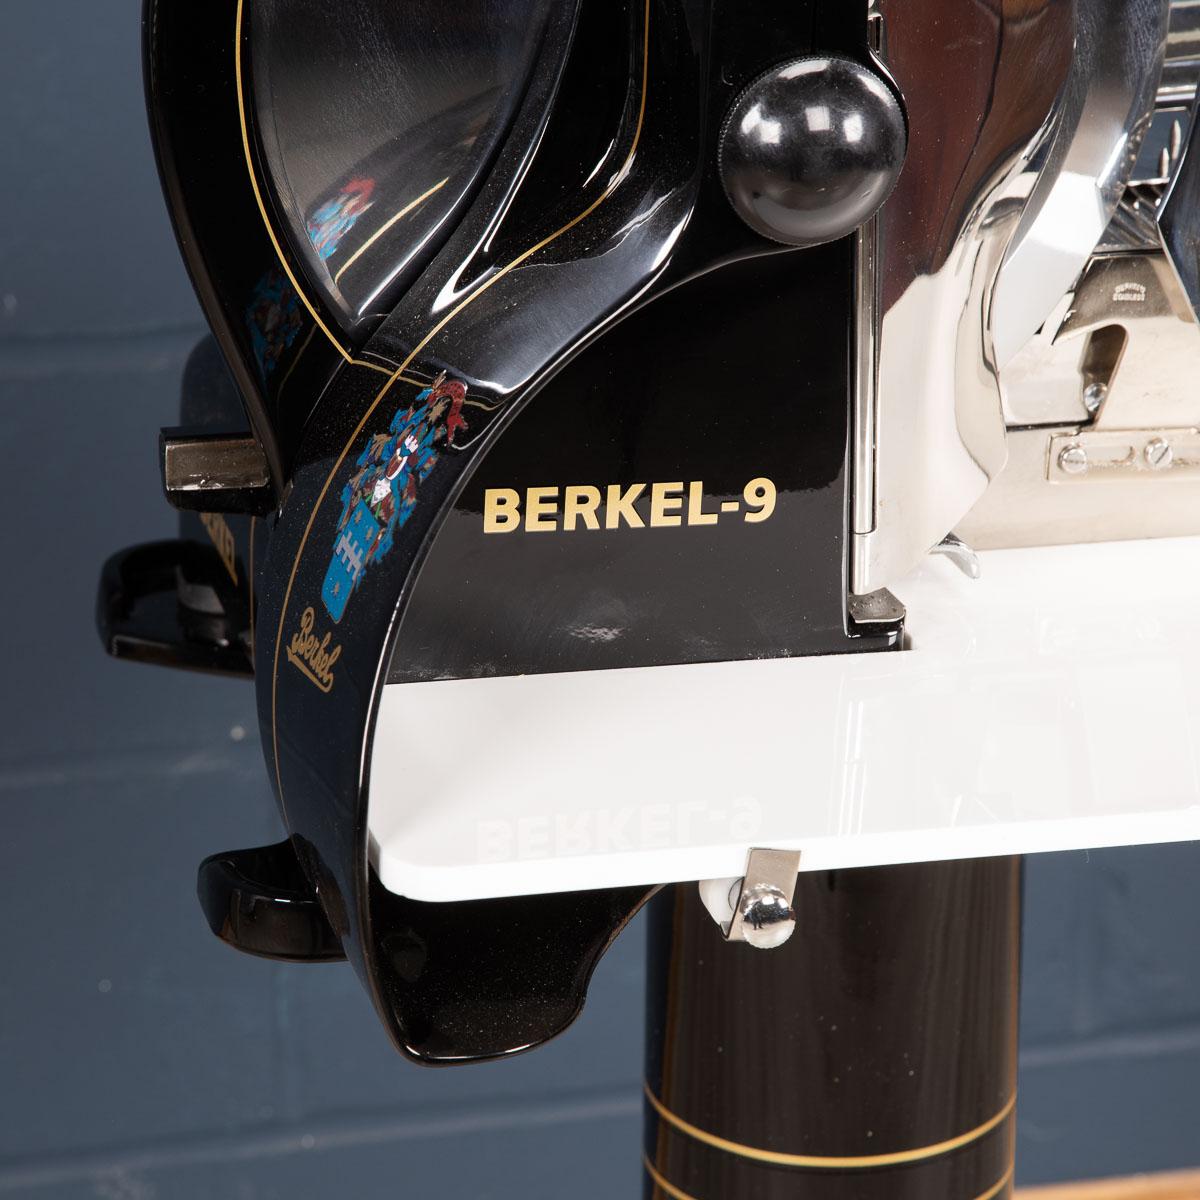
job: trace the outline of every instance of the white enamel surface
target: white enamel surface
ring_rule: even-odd
[[[1200,838],[1200,538],[985,552],[980,580],[969,581],[947,560],[933,557],[894,590],[907,605],[911,649],[901,652],[395,685],[384,688],[372,766],[370,823],[373,858],[386,887],[414,898],[439,901],[738,876],[751,846],[802,850],[805,870]]]

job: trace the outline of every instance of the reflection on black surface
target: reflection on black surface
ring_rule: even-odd
[[[448,234],[453,216],[481,179],[515,113],[539,47],[550,0],[469,0],[449,8],[440,0],[342,0],[334,6],[317,0],[259,0],[248,10],[254,132],[265,160],[267,186],[290,229],[289,241],[301,252],[309,279],[326,296],[348,330],[367,314],[386,311]]]

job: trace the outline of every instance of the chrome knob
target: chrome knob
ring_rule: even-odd
[[[778,888],[772,885],[759,885],[743,890],[739,903],[739,908],[742,919],[742,936],[747,943],[758,949],[771,949],[779,946],[788,940],[794,931],[796,922],[794,910],[786,895]]]

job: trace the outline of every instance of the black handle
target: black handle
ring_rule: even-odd
[[[345,958],[340,941],[331,927],[289,841],[269,846],[222,853],[206,858],[199,867],[197,889],[203,910],[212,932],[234,948],[258,956],[278,960],[304,962],[339,961]]]
[[[240,629],[236,629],[219,598],[218,582],[224,569],[215,549],[184,540],[168,540],[134,546],[113,556],[103,566],[97,600],[97,628],[106,650],[111,656],[172,667],[246,677],[253,676],[253,666]]]

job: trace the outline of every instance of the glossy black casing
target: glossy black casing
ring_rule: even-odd
[[[423,904],[385,892],[370,867],[366,826],[374,718],[385,682],[894,648],[900,629],[855,629],[846,610],[847,443],[850,417],[853,257],[850,239],[798,251],[757,236],[730,210],[716,168],[716,137],[733,96],[772,63],[821,50],[867,61],[865,15],[838,4],[718,0],[593,0],[525,8],[534,48],[489,112],[506,114],[478,153],[461,155],[455,185],[406,243],[386,233],[346,243],[386,286],[377,313],[337,297],[315,243],[298,244],[312,214],[299,213],[279,142],[263,136],[275,92],[331,105],[345,82],[296,52],[271,52],[262,39],[288,35],[276,2],[222,0],[202,6],[150,1],[147,10],[149,100],[163,180],[189,269],[279,489],[278,517],[238,525],[264,748],[293,849],[330,931],[245,937],[246,948],[278,957],[324,957],[338,944],[356,967],[399,1049],[419,1061],[458,1061],[514,1052],[552,1036],[575,1015],[597,955],[654,888],[444,905]],[[483,519],[487,490],[588,485],[626,490],[641,482],[636,520],[596,529],[534,531],[488,532]],[[215,855],[201,881],[210,922],[227,937],[268,911],[276,852],[242,860]],[[706,523],[654,523],[653,484],[696,485]],[[373,516],[380,531],[347,593],[340,589],[345,536]],[[422,446],[381,508],[370,493],[408,435]],[[378,16],[393,64],[422,56],[421,29],[405,43],[391,14]],[[755,522],[746,487],[769,478],[778,498],[770,519]],[[308,187],[321,205],[342,194],[357,215],[364,189]],[[471,753],[471,729],[433,730],[456,753]],[[281,866],[280,896],[294,894],[295,877]]]

